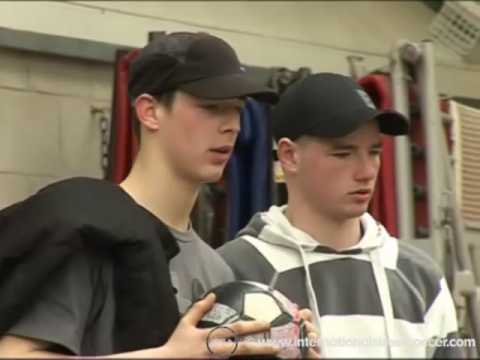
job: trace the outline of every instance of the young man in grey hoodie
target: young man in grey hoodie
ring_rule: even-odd
[[[319,73],[307,78],[288,89],[273,112],[273,132],[278,145],[278,158],[284,173],[288,194],[288,205],[272,206],[269,211],[256,214],[246,228],[239,232],[237,238],[221,247],[219,251],[239,279],[253,280],[271,284],[301,306],[311,308],[319,334],[319,343],[322,357],[458,357],[463,355],[457,340],[457,323],[454,305],[444,277],[432,259],[423,252],[392,237],[367,211],[379,171],[382,133],[388,135],[405,135],[408,131],[408,120],[397,112],[379,112],[367,94],[351,78],[331,73]]]

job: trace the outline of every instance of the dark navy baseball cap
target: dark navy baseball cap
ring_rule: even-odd
[[[130,66],[129,79],[129,96],[132,101],[141,94],[160,95],[168,91],[181,90],[191,95],[202,98],[218,100],[222,99],[251,97],[257,100],[272,104],[277,102],[278,96],[274,90],[255,81],[247,74],[245,68],[241,65],[233,48],[225,41],[207,33],[177,32],[158,36],[140,51],[137,57]]]

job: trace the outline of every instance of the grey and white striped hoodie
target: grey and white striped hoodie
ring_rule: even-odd
[[[250,280],[271,284],[300,306],[310,308],[314,315],[314,321],[319,332],[322,357],[368,358],[405,357],[411,358],[442,357],[462,358],[463,352],[458,346],[453,346],[457,336],[457,323],[455,309],[446,281],[438,267],[430,257],[417,248],[399,241],[388,234],[384,227],[366,213],[360,217],[363,233],[361,240],[353,247],[340,251],[322,245],[306,233],[292,226],[284,214],[286,207],[272,206],[269,211],[256,214],[245,228],[238,233],[237,238],[227,243],[218,250],[232,269],[238,280]]]

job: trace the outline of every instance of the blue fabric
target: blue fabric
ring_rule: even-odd
[[[226,169],[227,173],[228,229],[228,239],[233,239],[234,235],[247,224],[250,219],[256,212],[268,209],[272,201],[272,139],[270,127],[270,108],[249,98],[241,114],[241,130],[237,139],[234,151]]]

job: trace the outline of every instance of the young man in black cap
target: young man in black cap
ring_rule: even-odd
[[[276,102],[276,93],[249,81],[233,49],[221,39],[204,33],[174,33],[159,37],[145,47],[132,65],[129,92],[140,126],[140,149],[130,174],[120,186],[102,180],[83,178],[68,179],[48,186],[30,198],[4,209],[0,217],[0,357],[63,357],[67,354],[97,356],[192,358],[231,353],[232,343],[215,341],[207,348],[208,329],[196,328],[197,323],[212,306],[215,300],[213,293],[187,309],[202,293],[219,284],[233,280],[232,272],[218,254],[201,241],[191,226],[189,217],[201,184],[219,180],[232,151],[240,126],[240,111],[246,96],[270,102]],[[238,345],[234,355],[273,354],[278,350],[274,345],[244,342]],[[268,329],[269,325],[259,321],[235,323],[229,327],[239,335]],[[230,337],[231,332],[220,329],[215,332],[215,338]]]
[[[322,356],[351,358],[356,357],[458,357],[463,354],[455,343],[457,324],[454,305],[444,277],[432,259],[421,251],[390,236],[382,225],[378,223],[367,212],[380,167],[381,135],[406,135],[409,127],[407,119],[393,111],[379,112],[369,97],[352,79],[338,74],[320,73],[308,77],[287,90],[273,112],[273,132],[278,145],[278,158],[284,173],[288,192],[288,204],[284,206],[273,206],[266,212],[256,214],[235,240],[227,243],[219,250],[238,278],[270,283],[300,305],[309,307],[313,311]]]

